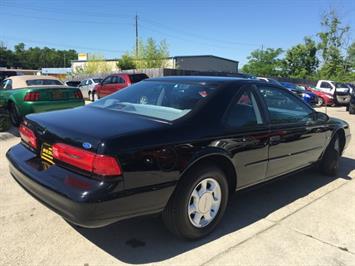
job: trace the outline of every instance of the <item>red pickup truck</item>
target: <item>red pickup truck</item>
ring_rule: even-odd
[[[103,79],[102,82],[96,85],[93,91],[94,97],[94,99],[99,99],[115,92],[140,81],[148,78],[147,74],[141,73],[137,74],[117,73],[118,74],[113,74]]]

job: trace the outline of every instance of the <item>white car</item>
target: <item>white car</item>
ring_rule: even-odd
[[[341,83],[329,80],[319,80],[317,83],[316,88],[322,91],[330,94],[333,95],[335,103],[338,104],[343,104],[347,105],[349,103],[350,99],[350,90],[348,86],[344,83]]]
[[[103,81],[102,80],[101,78],[87,78],[89,79],[82,80],[79,86],[80,89],[82,93],[84,98],[87,98],[91,100],[92,101],[94,101],[94,96],[92,92],[95,86]]]

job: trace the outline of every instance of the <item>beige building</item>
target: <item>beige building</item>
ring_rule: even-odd
[[[167,58],[164,67],[166,68],[186,70],[197,71],[224,72],[238,73],[238,61],[233,60],[212,55],[194,55],[192,56],[179,56],[171,57]],[[84,60],[72,60],[71,68],[73,73],[80,72],[80,69],[84,69],[90,65],[88,64],[96,64],[105,65],[105,72],[113,72],[121,70],[117,66],[118,59],[107,59],[103,60],[92,61]]]

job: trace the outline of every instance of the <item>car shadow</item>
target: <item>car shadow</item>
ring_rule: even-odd
[[[295,174],[291,175],[249,190],[242,191],[232,196],[224,217],[221,223],[211,235],[199,241],[191,242],[180,240],[175,237],[166,230],[159,217],[142,217],[119,222],[102,228],[94,229],[81,228],[74,226],[77,231],[91,242],[119,260],[128,263],[137,264],[157,262],[171,258],[203,245],[232,232],[234,232],[254,223],[281,208],[297,200],[335,180],[336,178],[323,176],[313,170],[306,170]],[[350,172],[355,169],[355,160],[348,158],[342,158],[338,178],[350,180]]]
[[[5,140],[10,139],[16,137],[20,137],[19,133],[17,128],[12,126],[9,130],[2,132],[0,132],[0,140]]]

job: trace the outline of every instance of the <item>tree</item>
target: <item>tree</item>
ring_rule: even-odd
[[[105,61],[103,56],[99,54],[94,54],[90,55],[89,59],[84,65],[84,66],[80,68],[75,70],[76,73],[80,73],[89,75],[93,75],[105,73],[109,73],[113,71],[112,66],[111,66]]]
[[[351,70],[355,70],[355,42],[354,42],[348,47],[347,51],[347,55],[346,60],[348,64],[351,69]]]
[[[145,44],[144,41],[140,40],[139,42],[138,57],[135,57],[136,64],[137,68],[157,68],[164,67],[167,57],[169,57],[168,45],[165,41],[161,41],[159,44],[152,38],[148,38]]]
[[[317,57],[317,46],[314,40],[306,36],[303,44],[299,44],[287,50],[285,57],[282,63],[283,67],[283,75],[294,78],[299,78],[303,79],[308,78],[315,74],[319,64],[319,60]]]
[[[117,65],[121,70],[134,69],[136,68],[135,58],[128,53],[124,53],[121,58],[118,60]]]
[[[342,26],[340,19],[335,10],[331,10],[325,13],[322,19],[321,24],[324,29],[324,31],[318,33],[320,40],[319,47],[323,61],[322,66],[320,70],[320,76],[325,79],[337,79],[343,75],[349,70],[343,55],[342,53],[342,49],[344,45],[347,33],[349,32],[350,26]]]
[[[252,51],[250,56],[248,58],[248,63],[242,67],[242,71],[245,73],[249,73],[258,76],[279,76],[282,62],[279,57],[284,51],[280,48],[275,49],[271,48],[267,48],[266,50],[259,49]]]

